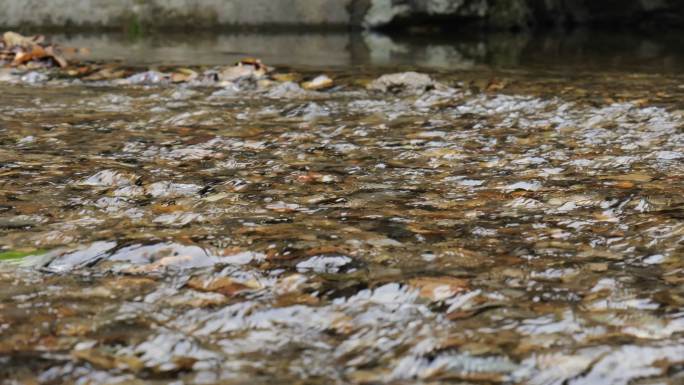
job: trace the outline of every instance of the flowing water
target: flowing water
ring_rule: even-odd
[[[158,83],[152,75],[127,81],[75,81],[35,72],[0,86],[0,379],[5,384],[431,384],[638,385],[684,383],[684,77],[660,56],[625,62],[597,59],[582,67],[528,65],[518,62],[501,67],[478,59],[467,69],[432,64],[456,59],[433,52],[433,62],[417,63],[437,81],[414,88],[366,87],[380,75],[401,70],[370,60],[388,53],[372,49],[362,62],[347,62],[342,48],[326,57],[333,62],[305,62],[311,55],[295,56],[278,80],[251,84]],[[333,89],[306,91],[293,82],[322,73],[334,79]],[[185,64],[218,64],[200,57]],[[417,61],[431,47],[421,47]]]

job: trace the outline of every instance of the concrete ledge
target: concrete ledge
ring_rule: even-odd
[[[313,28],[322,29],[360,27],[374,28],[396,23],[403,25],[417,23],[453,26],[474,24],[481,27],[498,29],[525,28],[536,25],[589,24],[620,24],[629,28],[639,24],[650,24],[660,26],[664,22],[670,25],[684,26],[684,1],[677,0],[437,0],[0,0],[0,26],[7,28],[25,28],[121,29],[137,31],[146,28],[222,29],[251,27],[255,28],[280,27],[305,30]]]
[[[177,27],[202,29],[211,28],[247,26],[318,26],[345,27],[350,25],[350,5],[353,0],[49,0],[0,0],[0,25],[13,28],[28,27],[55,28],[67,27],[82,28],[139,28],[143,26],[152,28]]]

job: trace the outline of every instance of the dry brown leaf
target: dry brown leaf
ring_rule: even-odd
[[[19,46],[26,47],[38,44],[44,41],[44,37],[39,35],[37,36],[27,37],[17,33],[10,31],[3,33],[3,40],[5,44],[10,47],[15,46]]]
[[[63,68],[68,67],[68,62],[62,55],[59,49],[52,45],[43,45],[44,37],[40,35],[30,37],[26,37],[14,32],[4,32],[2,40],[6,48],[19,48],[18,52],[14,50],[3,52],[2,59],[7,60],[12,60],[11,66],[16,66],[47,58],[51,59],[59,66]]]
[[[468,286],[468,281],[464,279],[446,276],[439,277],[420,277],[409,280],[408,285],[418,290],[421,297],[434,301],[438,301],[446,299],[466,290]]]
[[[114,356],[95,349],[87,349],[85,350],[78,350],[73,352],[72,354],[74,358],[85,361],[94,366],[104,369],[127,369],[136,372],[142,370],[145,364],[138,358],[133,356]]]
[[[303,305],[314,306],[319,304],[320,300],[316,297],[309,294],[303,293],[289,293],[278,297],[275,303],[275,307],[284,307],[296,305]]]
[[[224,82],[233,82],[241,79],[248,78],[258,79],[263,77],[270,71],[270,67],[265,66],[259,59],[247,58],[240,61],[233,66],[223,69],[219,75],[219,79]]]
[[[13,66],[21,65],[33,60],[39,60],[47,56],[46,50],[41,47],[37,45],[29,46],[30,51],[16,53],[15,57],[11,64]]]
[[[45,48],[45,52],[46,56],[52,58],[61,68],[65,68],[69,65],[68,64],[67,60],[60,54],[56,48],[52,46],[49,46]]]
[[[115,79],[119,79],[124,77],[128,74],[126,70],[121,69],[117,68],[113,68],[107,67],[108,68],[103,68],[83,78],[83,80],[90,81],[110,80]]]
[[[257,282],[239,282],[229,277],[193,277],[187,282],[186,286],[195,290],[206,292],[214,292],[222,294],[226,296],[235,296],[241,292],[260,288],[262,286]]]
[[[277,81],[282,82],[294,82],[298,80],[299,79],[299,75],[292,73],[278,73],[280,74],[276,74],[272,75],[272,78]]]
[[[193,70],[186,68],[179,68],[175,72],[171,74],[171,81],[175,83],[187,82],[195,79],[199,76],[198,73]]]
[[[321,75],[309,81],[301,83],[302,88],[309,90],[319,90],[328,88],[333,87],[334,83],[332,79],[325,75]]]
[[[606,176],[600,178],[606,180],[622,181],[629,182],[649,182],[654,178],[648,174],[640,173],[631,173],[629,174]]]

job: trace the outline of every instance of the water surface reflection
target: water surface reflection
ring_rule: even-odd
[[[256,56],[269,64],[318,67],[373,66],[419,66],[437,69],[468,69],[484,66],[499,68],[574,71],[581,70],[592,71],[623,70],[657,72],[680,72],[684,65],[684,44],[675,34],[641,35],[616,32],[579,30],[565,33],[557,32],[530,34],[512,34],[506,33],[475,35],[462,35],[453,33],[418,35],[388,35],[380,33],[319,33],[300,34],[287,32],[277,33],[255,33],[225,34],[219,33],[167,34],[157,33],[135,38],[118,33],[96,34],[59,35],[55,38],[68,45],[91,48],[91,58],[97,60],[120,59],[133,64],[201,64],[212,65],[225,64],[247,56]]]

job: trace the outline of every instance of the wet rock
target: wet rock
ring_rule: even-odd
[[[265,95],[270,98],[277,99],[293,99],[309,97],[316,94],[311,91],[307,91],[300,87],[297,83],[291,82],[285,82],[271,88]]]
[[[223,85],[230,84],[237,84],[249,82],[254,82],[260,79],[263,79],[269,70],[269,68],[263,64],[259,59],[244,59],[233,66],[225,68],[218,73],[219,82]]]
[[[115,262],[127,262],[135,264],[142,265],[158,262],[165,258],[178,258],[176,259],[169,259],[159,265],[168,265],[175,264],[182,266],[200,267],[213,265],[218,259],[209,255],[208,251],[196,246],[189,246],[173,243],[157,243],[159,244],[145,245],[136,244],[124,247],[118,250],[108,260]]]
[[[102,187],[123,187],[128,186],[134,183],[134,177],[117,171],[111,170],[103,170],[87,178],[80,183],[85,186]]]
[[[408,357],[400,361],[393,371],[392,376],[397,379],[421,379],[425,380],[442,378],[446,376],[454,379],[493,382],[508,382],[519,366],[506,357],[496,356],[475,356],[467,353],[461,354],[445,353],[431,359],[412,357]]]
[[[369,90],[382,92],[419,94],[437,88],[443,88],[444,86],[436,82],[428,75],[415,72],[405,72],[401,73],[390,74],[384,75],[370,83],[368,87]]]
[[[662,160],[666,161],[677,160],[683,158],[684,158],[684,153],[680,152],[672,151],[659,151],[654,154],[654,155],[658,160]]]
[[[299,263],[295,266],[300,273],[311,271],[318,273],[338,273],[343,268],[351,264],[352,263],[352,259],[346,256],[315,256]]]
[[[301,208],[298,204],[288,203],[280,201],[278,202],[277,202],[266,205],[266,209],[281,213],[294,212]]]
[[[156,217],[153,221],[155,223],[166,226],[179,227],[183,227],[189,224],[194,222],[198,222],[203,220],[203,216],[199,214],[195,213],[187,212],[180,212],[178,213],[172,213],[160,215]]]
[[[238,253],[226,255],[221,257],[223,262],[233,265],[246,265],[255,262],[262,262],[266,259],[266,255],[263,253],[248,251],[244,251]]]
[[[150,195],[155,198],[173,198],[195,196],[201,190],[201,186],[193,184],[168,182],[155,182],[145,187],[145,193]]]
[[[20,216],[8,217],[0,217],[0,228],[11,229],[23,229],[33,227],[45,222],[47,219],[43,217],[39,216],[19,215]]]
[[[305,105],[295,108],[288,112],[288,116],[293,117],[300,117],[306,121],[312,121],[320,118],[324,118],[330,116],[331,114],[330,108],[324,105],[319,104],[314,102],[310,102]]]
[[[135,185],[123,185],[123,186],[114,190],[112,194],[116,197],[125,197],[127,198],[142,197],[146,192],[144,187]]]
[[[667,257],[665,255],[659,254],[654,254],[644,258],[642,262],[649,265],[654,265],[661,264],[667,261]]]
[[[159,373],[169,373],[176,372],[180,370],[191,370],[194,366],[204,362],[216,362],[221,359],[216,353],[204,348],[192,338],[184,337],[170,331],[160,331],[160,333],[152,336],[146,341],[135,347],[132,352],[130,349],[122,349],[118,352],[117,356],[136,356],[143,363],[145,367]]]
[[[63,273],[93,264],[107,257],[117,244],[114,242],[96,242],[88,246],[81,247],[77,250],[61,255],[57,257],[44,267],[45,269],[52,272]]]
[[[598,382],[604,381],[609,378],[610,383],[615,384],[626,385],[634,379],[642,377],[649,377],[662,372],[653,365],[656,361],[663,359],[671,360],[675,359],[680,360],[684,358],[684,347],[680,345],[663,343],[652,346],[626,345],[622,346],[600,357],[596,362],[592,362],[586,373],[574,382],[579,385],[587,385]]]
[[[224,88],[214,92],[210,95],[209,100],[212,100],[224,98],[231,98],[239,96],[242,90],[240,88],[237,84],[231,82],[223,86]]]
[[[680,7],[674,3],[655,0],[626,0],[619,8],[612,3],[554,0],[540,1],[524,0],[492,1],[482,0],[414,0],[410,1],[382,0],[370,0],[356,5],[355,12],[361,14],[360,20],[364,26],[372,28],[385,26],[390,24],[410,26],[414,23],[443,25],[446,21],[453,24],[457,23],[483,26],[497,29],[526,28],[535,25],[593,24],[602,23],[629,25],[640,22],[672,24],[682,20],[684,16]]]
[[[116,83],[121,84],[138,85],[161,84],[171,83],[171,76],[172,75],[155,71],[148,71],[141,73],[135,74],[127,78],[120,80],[116,81]]]
[[[459,20],[464,21],[468,19],[475,20],[489,20],[492,25],[498,27],[525,26],[529,19],[529,8],[525,1],[515,0],[491,3],[485,0],[461,0],[457,1],[439,0],[400,1],[384,0],[371,0],[369,8],[364,17],[364,24],[369,27],[376,27],[394,23],[410,23],[411,18],[424,17],[439,19],[450,18],[455,21]]]
[[[150,300],[150,302],[163,302],[174,307],[189,307],[196,308],[221,306],[227,304],[230,299],[228,296],[214,292],[208,292],[193,290],[183,290],[179,292],[174,290],[154,300],[150,297],[146,297],[146,300]]]
[[[517,182],[504,187],[503,189],[510,192],[518,190],[533,191],[538,191],[543,187],[540,182],[534,181],[529,182],[525,181],[520,181],[522,182]]]
[[[196,91],[191,89],[185,88],[179,88],[171,93],[170,98],[174,100],[182,101],[191,99],[198,96],[199,92]]]
[[[20,77],[20,81],[24,83],[33,84],[46,83],[49,79],[50,78],[46,74],[34,71],[32,71],[25,74]]]

